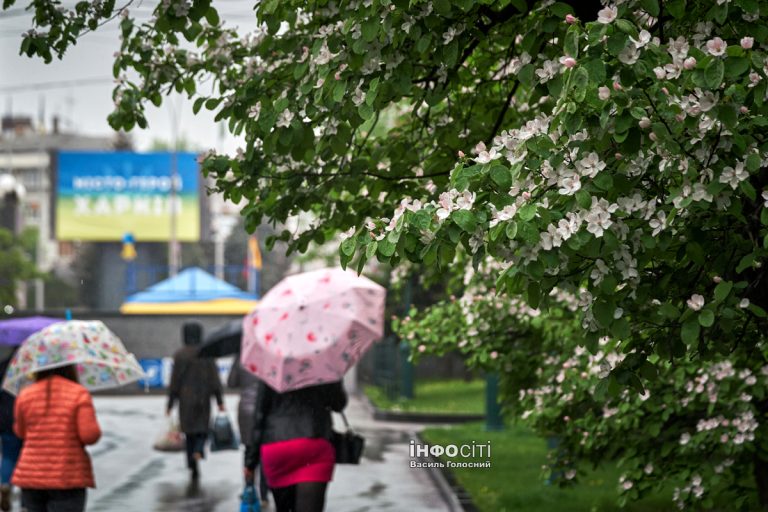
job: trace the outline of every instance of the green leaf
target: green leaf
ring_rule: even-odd
[[[700,331],[700,326],[699,322],[695,319],[691,319],[686,322],[682,325],[681,332],[681,338],[683,342],[687,345],[692,345],[697,342],[699,337]]]
[[[578,56],[579,47],[578,43],[579,33],[580,28],[576,25],[572,25],[568,30],[565,37],[564,46],[564,51],[565,55],[575,58]]]
[[[591,207],[591,195],[586,190],[582,189],[577,191],[575,195],[577,203],[581,208],[588,209]]]
[[[356,247],[356,241],[354,237],[350,237],[343,241],[341,245],[341,250],[343,254],[347,256],[351,256],[354,254]]]
[[[457,210],[451,213],[451,219],[460,227],[466,232],[473,233],[477,225],[477,220],[472,212],[465,210]]]
[[[603,300],[599,300],[593,305],[592,310],[596,320],[598,321],[601,326],[605,327],[609,327],[613,321],[614,310],[614,306],[610,303]]]
[[[756,153],[751,153],[746,160],[746,166],[747,170],[751,173],[756,171],[761,168],[762,162],[760,156]]]
[[[673,305],[669,303],[663,303],[659,309],[659,313],[663,316],[671,320],[677,319],[680,315],[678,309]]]
[[[736,273],[741,273],[752,266],[755,260],[755,253],[751,253],[744,256],[740,261],[736,268]]]
[[[497,165],[490,169],[490,176],[493,182],[503,191],[508,191],[512,183],[512,178],[510,170],[506,167],[501,165]]]
[[[659,17],[660,9],[658,0],[641,0],[640,3],[641,7],[653,17]]]
[[[594,84],[599,85],[604,83],[606,79],[605,65],[602,59],[593,59],[585,61],[582,65],[580,66],[587,70],[589,77],[590,81]]]
[[[706,327],[710,327],[714,324],[715,316],[713,312],[709,309],[705,309],[700,312],[698,317],[698,321],[701,326]]]
[[[378,253],[387,258],[391,257],[394,253],[396,249],[396,245],[391,242],[386,238],[378,242]]]
[[[615,321],[611,327],[611,332],[612,336],[619,340],[626,340],[631,338],[631,328],[629,322],[623,318],[618,319],[620,320]]]
[[[704,70],[704,78],[706,87],[714,90],[719,88],[724,78],[724,65],[722,60],[718,58],[713,58]]]
[[[366,245],[366,249],[365,254],[367,260],[371,259],[375,256],[378,245],[378,241],[374,240],[370,242],[370,243]]]
[[[362,24],[361,29],[362,36],[365,41],[370,43],[375,39],[381,27],[379,23],[378,17],[372,16]]]
[[[738,116],[737,112],[735,108],[729,105],[720,105],[718,109],[718,118],[725,126],[729,128],[733,128],[737,125],[738,121]]]
[[[363,102],[358,108],[358,113],[362,119],[368,121],[373,115],[373,108],[369,105]]]
[[[732,79],[736,78],[744,73],[749,70],[750,66],[750,60],[745,57],[731,57],[726,60],[724,66],[726,76]]]
[[[714,295],[716,301],[721,302],[727,298],[731,291],[733,287],[733,283],[729,281],[722,281],[715,286]]]
[[[751,304],[746,308],[748,309],[757,316],[761,318],[764,318],[768,315],[764,309],[756,305],[752,304]]]
[[[505,233],[508,239],[512,240],[516,237],[518,229],[518,224],[514,221],[509,221],[506,226]]]
[[[217,10],[210,6],[205,15],[206,19],[212,26],[216,26],[220,24],[220,19]]]
[[[536,214],[537,208],[535,204],[528,204],[519,209],[518,216],[521,220],[528,222],[533,219]]]
[[[527,295],[526,299],[528,304],[534,309],[538,308],[540,304],[541,294],[541,289],[538,281],[530,281],[528,285],[527,291]]]
[[[588,71],[582,67],[576,68],[572,83],[573,97],[576,102],[580,102],[584,101],[589,83],[589,78]]]
[[[346,90],[346,81],[340,80],[335,83],[333,90],[332,97],[335,103],[341,102],[344,97]]]

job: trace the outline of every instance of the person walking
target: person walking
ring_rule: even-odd
[[[187,322],[182,328],[183,347],[175,353],[166,413],[169,417],[178,401],[180,426],[185,435],[187,463],[193,481],[199,478],[199,461],[204,458],[205,446],[209,431],[211,410],[211,397],[215,397],[220,411],[224,412],[225,408],[222,395],[222,387],[215,361],[198,357],[198,346],[202,340],[202,326],[196,322]]]
[[[240,389],[240,399],[238,405],[238,426],[242,443],[245,447],[245,458],[244,462],[246,465],[252,439],[254,411],[256,404],[256,397],[259,387],[260,379],[243,368],[240,362],[240,354],[238,353],[235,358],[226,384],[230,388]],[[259,477],[259,494],[263,509],[268,505],[268,489],[266,479],[262,472]],[[246,484],[254,484],[254,480],[246,478]]]
[[[335,451],[330,441],[332,433],[331,411],[341,412],[347,404],[347,397],[341,382],[323,384],[279,393],[260,380],[256,394],[251,441],[246,453],[245,476],[252,479],[256,466],[260,464],[276,504],[277,512],[323,512],[325,504],[325,496],[328,484],[332,478],[335,462]]]
[[[15,401],[17,397],[3,389],[0,393],[0,444],[2,448],[2,458],[0,462],[0,511],[10,511],[12,494],[11,478],[19,457],[22,444],[21,440],[16,436],[13,430]],[[11,360],[16,351],[16,346],[0,364],[0,376],[4,377]]]
[[[91,460],[84,446],[94,444],[101,438],[101,431],[96,417],[92,399],[87,389],[79,384],[75,364],[37,372],[34,384],[22,390],[16,401],[14,429],[15,433],[24,443],[11,482],[22,490],[22,507],[28,512],[84,512],[86,503],[86,489],[95,487]]]

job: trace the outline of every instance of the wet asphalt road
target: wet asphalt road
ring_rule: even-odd
[[[93,459],[97,489],[89,491],[87,512],[131,512],[135,511],[180,512],[233,512],[239,509],[239,494],[241,490],[241,452],[231,451],[210,453],[202,465],[199,485],[190,484],[183,453],[162,453],[154,451],[151,446],[166,424],[164,412],[165,398],[158,396],[137,396],[133,397],[95,397],[97,415],[104,434],[100,442],[89,449]],[[362,402],[353,400],[347,412],[350,421],[366,438],[366,451],[361,466],[337,466],[329,491],[326,512],[404,511],[413,512],[448,510],[425,470],[408,468],[408,443],[413,426],[374,422]],[[227,396],[228,411],[236,411],[237,396]]]

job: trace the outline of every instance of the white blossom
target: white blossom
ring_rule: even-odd
[[[724,168],[719,178],[719,182],[727,184],[731,186],[731,188],[735,190],[738,186],[740,182],[746,180],[750,175],[745,171],[743,162],[737,162],[735,168],[728,166]]]
[[[618,8],[614,5],[610,5],[598,11],[598,17],[597,21],[603,24],[607,24],[611,23],[615,20],[618,15]]]
[[[688,307],[694,311],[699,311],[705,305],[705,300],[703,296],[699,294],[693,294],[687,301]]]
[[[710,54],[716,57],[724,55],[726,51],[727,45],[720,37],[716,37],[706,42],[706,48]]]

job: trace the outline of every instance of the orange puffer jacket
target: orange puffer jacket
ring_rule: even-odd
[[[22,390],[16,402],[14,432],[25,442],[11,482],[18,487],[32,489],[69,489],[95,487],[91,459],[83,446],[96,443],[101,435],[90,394],[83,386],[59,376],[53,376],[42,380]]]

